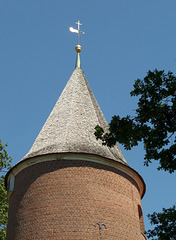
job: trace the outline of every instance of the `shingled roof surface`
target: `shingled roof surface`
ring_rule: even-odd
[[[83,72],[78,66],[74,71],[56,104],[35,141],[32,147],[26,156],[22,160],[32,157],[48,154],[61,153],[80,153],[93,154],[112,159],[113,160],[127,164],[120,149],[118,145],[112,148],[106,146],[102,146],[101,141],[97,141],[94,134],[94,129],[97,124],[106,129],[107,129],[108,125],[98,104],[91,90]]]

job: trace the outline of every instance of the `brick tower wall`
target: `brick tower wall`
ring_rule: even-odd
[[[73,240],[81,240],[85,239],[92,240],[100,239],[107,240],[138,240],[145,239],[140,232],[145,230],[141,218],[141,201],[138,186],[134,180],[124,173],[114,168],[102,165],[102,164],[85,161],[75,160],[56,160],[52,161],[42,162],[28,167],[21,171],[15,178],[15,188],[10,198],[9,219],[7,231],[7,240]],[[102,226],[102,235],[100,236],[98,225],[93,226],[100,221],[106,225],[107,229]]]

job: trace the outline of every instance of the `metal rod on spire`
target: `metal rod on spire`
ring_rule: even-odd
[[[79,44],[79,39],[80,29],[80,25],[82,25],[80,22],[81,21],[76,22],[77,26],[78,24],[78,46]]]

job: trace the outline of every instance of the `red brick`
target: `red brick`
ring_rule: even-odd
[[[102,240],[137,240],[144,239],[141,234],[141,231],[144,231],[143,219],[139,217],[139,207],[141,210],[141,200],[138,187],[135,181],[129,176],[114,168],[91,162],[76,160],[56,160],[54,161],[42,162],[28,167],[21,171],[15,178],[15,189],[10,198],[9,219],[7,234],[7,240],[60,240],[81,240],[86,239],[93,240],[100,239],[98,227],[93,225],[100,220],[107,226],[107,230],[103,228]]]

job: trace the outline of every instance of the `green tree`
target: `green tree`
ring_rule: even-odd
[[[113,117],[109,125],[109,132],[105,133],[101,126],[96,126],[96,130],[95,134],[97,138],[102,140],[105,145],[111,146],[115,145],[116,141],[124,145],[125,149],[130,150],[132,147],[137,146],[139,141],[143,141],[145,151],[146,151],[144,164],[148,166],[152,159],[160,161],[158,169],[162,169],[171,173],[176,170],[176,120],[176,78],[170,71],[166,74],[162,71],[155,70],[154,72],[149,71],[147,75],[143,80],[137,79],[134,85],[134,89],[131,93],[131,96],[139,96],[138,107],[136,110],[136,116],[132,118],[132,117],[128,115],[122,118],[118,115]]]
[[[109,131],[104,133],[104,129],[100,126],[95,126],[95,135],[97,139],[101,139],[103,145],[114,146],[118,142],[122,144],[126,150],[130,150],[133,147],[138,145],[138,142],[143,142],[145,151],[144,165],[149,166],[153,159],[159,162],[158,170],[164,170],[173,173],[176,169],[176,94],[176,78],[172,72],[165,73],[164,71],[158,71],[157,69],[153,71],[149,71],[144,79],[137,79],[134,85],[134,89],[130,94],[139,98],[135,116],[133,118],[129,115],[122,118],[118,115],[113,116],[109,126]],[[169,239],[176,239],[176,222],[174,216],[176,216],[175,204],[172,208],[165,209],[160,213],[155,212],[148,216],[152,224],[157,225],[153,230],[149,230],[147,234],[149,238],[162,240]],[[159,237],[157,238],[151,238],[153,237]]]
[[[148,216],[152,225],[158,225],[153,230],[149,230],[147,233],[147,237],[150,238],[152,238],[154,240],[175,240],[176,238],[176,207],[174,204],[174,206],[168,209],[163,208],[162,212],[160,213],[156,213],[155,211],[152,215],[148,214]],[[155,238],[156,237],[158,238]]]
[[[8,144],[2,145],[1,139],[0,141],[0,175],[1,173],[0,180],[0,238],[1,240],[5,240],[6,238],[6,231],[8,216],[8,207],[7,192],[5,186],[5,178],[4,176],[7,171],[7,170],[11,168],[11,164],[12,160],[11,157],[9,157],[6,149],[7,145]]]

